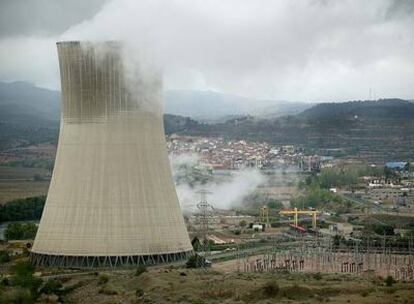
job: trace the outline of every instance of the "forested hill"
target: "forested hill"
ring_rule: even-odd
[[[297,116],[309,120],[314,119],[346,119],[361,118],[368,119],[366,118],[375,119],[407,119],[414,118],[414,103],[400,99],[383,99],[376,101],[354,101],[342,103],[323,103],[316,105],[311,108],[304,111]]]
[[[223,136],[228,138],[237,139],[263,140],[276,144],[291,144],[300,145],[316,153],[325,154],[334,153],[339,156],[354,155],[376,162],[382,162],[388,160],[414,160],[414,103],[398,99],[388,99],[377,101],[356,101],[335,104],[327,103],[317,105],[297,115],[265,120],[247,116],[241,119],[234,119],[221,124],[209,125],[197,125],[183,133],[195,135]]]
[[[323,154],[333,151],[338,155],[351,155],[364,157],[373,161],[396,160],[409,160],[414,161],[414,102],[397,99],[385,99],[377,101],[354,101],[342,103],[322,103],[307,109],[298,114],[266,119],[249,116],[245,116],[213,124],[200,123],[192,118],[168,114],[164,116],[164,125],[167,134],[175,133],[191,135],[212,136],[221,136],[231,139],[247,139],[259,141],[267,141],[274,144],[293,144],[302,146],[313,152]],[[56,142],[58,134],[59,120],[59,92],[42,89],[26,83],[0,83],[0,151],[10,148],[27,145],[33,143]],[[270,105],[269,113],[276,112],[277,107]]]

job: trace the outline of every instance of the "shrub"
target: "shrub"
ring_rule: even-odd
[[[42,280],[33,276],[33,266],[28,261],[25,261],[21,262],[17,262],[13,269],[15,273],[13,277],[12,276],[12,281],[13,285],[18,286],[25,288],[28,288],[32,293],[34,295],[36,294],[38,289],[42,283]]]
[[[291,286],[289,286],[287,287],[282,290],[282,295],[287,298],[290,299],[298,299],[310,297],[313,293],[312,292],[309,288],[295,284]]]
[[[144,292],[142,288],[137,288],[135,293],[136,295],[136,297],[140,298],[144,296]]]
[[[396,284],[396,282],[393,277],[389,275],[389,276],[386,277],[384,281],[387,287],[391,287],[395,282]]]
[[[194,255],[189,257],[189,258],[186,263],[186,267],[189,268],[199,268],[207,265],[207,262],[205,258],[197,254]]]
[[[10,286],[10,282],[8,278],[4,277],[5,278],[0,278],[0,292],[1,290],[1,286]]]
[[[117,295],[118,293],[117,291],[113,286],[109,285],[104,285],[104,287],[103,285],[99,291],[99,293],[107,295]]]
[[[0,264],[6,263],[10,261],[10,257],[7,251],[3,250],[1,251],[0,252]]]
[[[147,269],[145,265],[139,265],[137,269],[136,268],[135,276],[139,276],[147,271]]]
[[[194,237],[192,241],[191,241],[194,251],[198,251],[200,250],[202,246],[201,242],[198,237]]]
[[[30,262],[26,261],[18,261],[13,267],[13,269],[12,269],[16,276],[27,276],[32,274],[33,272],[33,267]]]
[[[28,289],[20,288],[16,288],[9,290],[1,294],[0,295],[0,303],[10,303],[29,304],[34,303],[34,298],[33,296]]]
[[[319,273],[315,273],[313,276],[314,279],[319,281],[320,279],[321,281],[322,277],[321,273],[317,272]]]
[[[51,279],[46,282],[42,288],[41,288],[39,293],[42,293],[50,295],[51,294],[55,294],[59,293],[59,292],[62,287],[62,282],[56,279]]]
[[[268,281],[263,287],[263,293],[268,297],[275,297],[279,294],[280,290],[280,288],[276,281]]]
[[[98,282],[97,280],[98,285],[102,285],[107,283],[109,281],[109,277],[107,275],[103,274],[102,274],[98,276]]]

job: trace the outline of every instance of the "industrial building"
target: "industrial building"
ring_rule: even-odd
[[[60,132],[54,170],[44,210],[31,254],[33,265],[67,267],[116,267],[177,261],[188,257],[193,252],[172,179],[166,147],[161,109],[161,82],[159,74],[138,68],[130,79],[127,68],[122,57],[122,46],[115,42],[104,42],[96,43],[71,41],[57,43],[61,78],[62,98],[62,110]]]

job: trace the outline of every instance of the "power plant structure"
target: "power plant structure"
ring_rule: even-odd
[[[34,265],[54,267],[110,267],[171,262],[185,259],[193,253],[173,182],[166,146],[161,107],[162,85],[160,74],[140,65],[133,71],[123,58],[123,48],[118,42],[89,42],[70,41],[57,43],[62,91],[62,109],[59,138],[54,170],[45,206],[31,253],[31,260]]]

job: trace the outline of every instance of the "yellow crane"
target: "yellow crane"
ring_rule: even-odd
[[[316,230],[317,224],[317,215],[318,211],[314,210],[298,210],[296,207],[292,210],[282,210],[278,213],[281,215],[293,215],[294,217],[294,224],[297,228],[298,226],[298,214],[302,214],[311,215],[312,217],[312,227],[315,231]]]
[[[260,208],[260,222],[265,223],[266,226],[269,227],[269,208],[266,206],[264,206]]]

